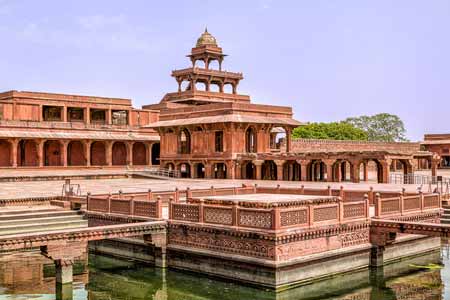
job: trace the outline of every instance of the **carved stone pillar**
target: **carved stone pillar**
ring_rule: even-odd
[[[64,140],[60,142],[61,144],[61,164],[63,167],[67,167],[68,163],[68,157],[67,153],[68,153],[67,149],[68,147],[69,141]]]
[[[209,179],[213,177],[212,174],[213,176],[212,167],[213,169],[213,164],[209,162],[205,164],[205,178]]]
[[[301,181],[306,181],[308,180],[307,167],[307,166],[310,161],[308,160],[303,159],[301,160],[296,160],[298,161],[296,162],[300,164],[301,172]]]
[[[11,157],[10,158],[11,162],[11,166],[14,168],[16,168],[18,165],[17,160],[17,156],[19,140],[17,139],[13,139],[11,140],[10,141],[11,149],[10,153]]]
[[[37,151],[38,165],[39,167],[43,167],[44,165],[44,159],[45,161],[44,152],[44,145],[45,141],[44,140],[40,140],[36,142]]]
[[[379,179],[381,179],[381,182],[379,183],[389,183],[390,173],[390,166],[392,162],[392,160],[391,159],[388,159],[384,160],[380,160],[381,167],[382,171],[382,176],[379,176]]]
[[[67,259],[59,259],[54,261],[55,265],[55,271],[56,283],[59,284],[63,284],[72,283],[73,279],[73,260]]]
[[[134,142],[128,142],[126,143],[127,149],[127,160],[126,162],[128,166],[133,166],[133,148]]]
[[[255,165],[256,171],[256,180],[261,180],[262,178],[262,164],[265,162],[261,160],[254,160],[253,163]]]
[[[351,174],[351,178],[352,182],[357,183],[361,182],[360,181],[360,162],[358,161],[351,161],[350,164]]]
[[[85,154],[86,162],[86,166],[91,166],[91,147],[92,141],[86,141],[84,145],[85,147]]]
[[[333,182],[333,165],[335,162],[335,160],[333,159],[324,159],[323,161],[326,167],[326,172],[327,176],[326,181],[329,182]]]
[[[365,182],[368,181],[368,166],[367,162],[364,162],[363,165],[363,179]]]
[[[283,179],[283,166],[285,162],[286,161],[280,160],[276,160],[274,161],[277,167],[277,179],[278,181],[282,181]]]
[[[153,162],[152,164],[152,149],[153,143],[147,143],[145,144],[146,148],[146,153],[148,161],[147,160],[147,165],[152,166]]]
[[[291,128],[284,129],[286,130],[286,151],[288,154],[291,150],[292,133],[292,132]]]
[[[105,144],[105,148],[106,154],[105,152],[106,164],[108,166],[112,166],[112,153],[113,141],[106,141]]]

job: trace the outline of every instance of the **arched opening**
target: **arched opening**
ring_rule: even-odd
[[[266,160],[262,165],[261,171],[262,173],[262,179],[265,180],[277,180],[277,166],[274,161],[270,160]]]
[[[223,86],[223,92],[225,93],[232,94],[233,92],[233,85],[230,83],[225,83]]]
[[[183,178],[191,178],[191,168],[189,164],[187,163],[181,163],[179,166],[179,171],[182,179]]]
[[[189,131],[185,128],[181,130],[178,137],[179,149],[179,153],[182,154],[189,154],[191,150],[191,137]]]
[[[196,61],[195,59],[194,66],[198,68],[202,68],[204,69],[206,68],[205,61],[202,59],[197,59]]]
[[[248,162],[243,164],[242,169],[242,178],[245,179],[256,179],[256,166],[250,161]]]
[[[196,83],[195,81],[195,86],[197,91],[206,91],[206,87],[207,87],[205,82],[197,81]]]
[[[381,164],[378,160],[374,159],[369,159],[371,160],[366,160],[361,162],[359,165],[359,171],[360,177],[362,181],[373,182],[382,183],[383,181],[383,168]]]
[[[225,163],[218,163],[214,164],[214,178],[219,179],[226,179],[227,177],[227,168]]]
[[[326,166],[324,162],[320,160],[312,160],[308,165],[307,170],[308,168],[308,180],[313,181],[324,181],[327,177],[326,170],[327,170]]]
[[[32,140],[21,140],[18,145],[17,158],[18,166],[38,166],[38,151],[36,142]]]
[[[195,166],[195,172],[194,177],[197,178],[205,178],[205,167],[203,163],[197,163]]]
[[[84,154],[85,152],[83,144],[79,141],[72,141],[68,144],[67,149],[67,162],[69,166],[82,166],[86,165],[86,159]]]
[[[280,127],[273,127],[270,132],[270,149],[274,150],[276,149],[277,150],[281,149],[281,145],[285,143],[286,135],[286,133],[284,129]]]
[[[124,142],[116,142],[113,144],[112,151],[112,165],[126,165],[127,163],[127,148]]]
[[[256,153],[257,151],[257,145],[256,130],[253,128],[255,127],[248,127],[245,133],[245,148],[247,153]]]
[[[10,143],[6,140],[0,140],[0,167],[4,167],[11,166],[11,143]]]
[[[220,83],[215,82],[211,82],[210,85],[210,92],[220,92]]]
[[[338,160],[332,165],[332,169],[333,173],[329,175],[332,176],[332,181],[337,182],[352,181],[353,179],[352,173],[353,165],[348,161],[344,159],[345,160]]]
[[[147,165],[147,148],[145,144],[141,142],[135,142],[133,145],[133,165]]]
[[[44,166],[61,166],[61,144],[59,141],[53,140],[47,140],[46,142],[45,140],[43,151],[44,149]]]
[[[180,85],[181,92],[182,91],[186,91],[190,90],[191,86],[190,85],[190,81],[184,80],[183,80]]]
[[[209,60],[209,63],[208,68],[214,70],[219,70],[220,68],[220,67],[219,63],[217,59],[213,59]]]
[[[94,166],[102,166],[106,165],[106,149],[105,144],[104,142],[96,141],[91,144],[90,154],[91,160],[91,165]]]
[[[283,180],[288,181],[300,181],[301,179],[301,166],[298,162],[294,161],[286,161],[283,166]]]
[[[169,171],[174,171],[175,169],[175,165],[172,163],[166,163],[165,165],[165,169],[167,169]]]
[[[151,156],[152,165],[160,165],[160,143],[155,143],[152,145]]]

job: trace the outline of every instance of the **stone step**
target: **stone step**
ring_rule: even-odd
[[[441,215],[441,219],[450,219],[450,215]]]
[[[70,216],[79,215],[79,212],[75,211],[63,210],[54,210],[52,211],[36,211],[38,212],[30,211],[23,211],[20,213],[9,215],[0,215],[0,223],[3,221],[21,219],[27,219],[44,218],[49,217]]]
[[[61,222],[68,222],[73,221],[82,220],[82,215],[71,214],[69,215],[54,216],[46,217],[40,217],[30,218],[20,219],[4,220],[0,220],[0,228],[4,226],[22,225],[29,224],[42,225]]]
[[[11,226],[0,226],[0,236],[5,235],[10,235],[24,233],[28,233],[45,232],[59,230],[78,228],[84,228],[89,226],[87,220],[75,220],[77,221],[63,222],[59,222],[43,224],[30,224]]]
[[[49,212],[58,211],[62,210],[58,208],[45,206],[45,207],[40,208],[36,207],[31,208],[27,207],[23,207],[5,208],[0,208],[0,216],[13,215],[19,215],[24,213],[33,212]]]
[[[441,224],[450,224],[450,220],[445,219],[441,219]]]

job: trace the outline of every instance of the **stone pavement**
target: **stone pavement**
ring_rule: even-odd
[[[211,180],[189,179],[181,179],[161,180],[155,179],[126,178],[122,179],[104,179],[82,180],[72,180],[71,183],[80,184],[83,196],[89,191],[93,194],[116,193],[121,189],[124,193],[133,192],[144,192],[150,189],[157,191],[173,190],[177,187],[184,190],[187,187],[199,189],[213,186],[218,188],[222,187],[239,186],[243,183],[274,187],[278,184],[287,187],[299,187],[303,185],[306,187],[312,187],[325,188],[329,185],[333,188],[338,188],[343,185],[345,189],[369,189],[372,185],[375,189],[384,190],[401,191],[402,185],[383,184],[371,183],[362,183],[358,184],[350,183],[302,182],[268,181],[246,180]],[[56,196],[61,196],[63,181],[27,181],[25,182],[0,182],[0,199],[11,199],[35,197]],[[417,185],[405,185],[405,188],[410,191],[417,191]]]

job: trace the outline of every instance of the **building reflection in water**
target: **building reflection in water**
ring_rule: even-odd
[[[172,300],[186,299],[193,300],[199,299],[206,300],[220,299],[225,300],[245,299],[280,300],[322,300],[326,299],[347,300],[365,299],[370,300],[392,300],[396,299],[421,300],[445,299],[443,295],[444,289],[442,274],[450,270],[430,269],[418,267],[441,262],[440,253],[431,253],[412,260],[404,261],[389,265],[371,272],[365,270],[277,293],[249,287],[233,283],[218,281],[202,276],[158,269],[128,261],[124,261],[92,254],[89,259],[89,274],[86,265],[86,261],[78,261],[74,270],[74,299],[95,300],[113,299],[117,300],[134,299]],[[38,252],[20,252],[22,253],[5,254],[0,256],[0,299],[56,299],[54,266],[52,261],[44,257]],[[450,259],[444,257],[446,264]]]

